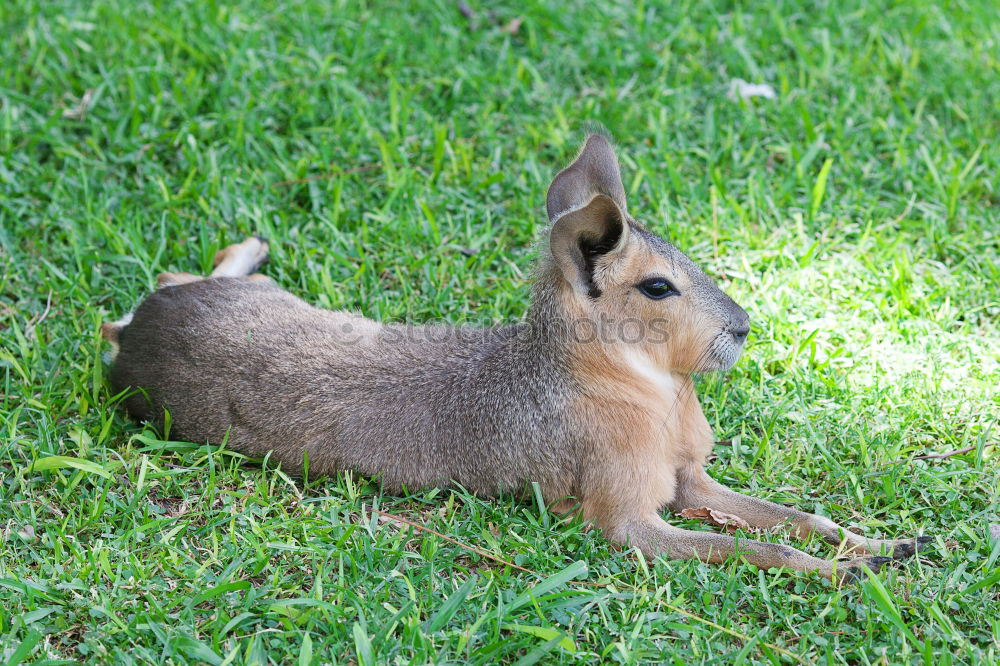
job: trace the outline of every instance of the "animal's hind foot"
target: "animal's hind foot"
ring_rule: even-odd
[[[119,335],[122,329],[130,323],[132,316],[133,315],[129,314],[119,320],[114,322],[103,322],[100,329],[102,338],[115,346],[118,342]]]
[[[112,348],[112,358],[117,354],[119,347],[119,337],[121,332],[131,321],[133,316],[130,312],[117,321],[113,322],[106,322],[102,323],[100,330],[102,338],[111,344]]]
[[[260,236],[253,236],[240,243],[229,245],[218,252],[214,259],[215,269],[212,273],[212,277],[245,277],[254,273],[267,261],[269,246],[267,240]]]

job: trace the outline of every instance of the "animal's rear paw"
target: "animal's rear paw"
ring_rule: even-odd
[[[215,256],[213,262],[216,267],[220,266],[224,261],[228,261],[232,264],[231,269],[220,275],[227,277],[240,277],[254,273],[268,260],[269,243],[263,236],[255,235],[246,239],[240,243],[232,244],[218,251]]]
[[[921,536],[912,540],[908,540],[895,544],[892,553],[892,558],[898,560],[908,558],[919,552],[926,549],[927,545],[933,540],[928,536]]]
[[[870,569],[874,572],[878,572],[887,565],[894,562],[894,558],[879,556],[869,556],[850,560],[839,566],[837,572],[837,579],[840,584],[851,583],[856,583],[865,578],[864,568]]]
[[[269,242],[266,237],[256,234],[251,239],[247,239],[257,241],[257,245],[255,257],[255,263],[251,273],[255,272],[268,262],[269,256]]]

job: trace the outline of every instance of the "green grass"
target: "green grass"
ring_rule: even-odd
[[[1000,660],[1000,543],[988,536],[997,516],[1000,275],[1000,23],[992,2],[830,3],[488,3],[472,2],[474,26],[449,2],[91,2],[15,0],[0,11],[0,663],[70,660],[106,663],[655,663],[992,664]],[[256,231],[272,239],[271,277],[310,302],[387,320],[509,322],[525,311],[534,240],[544,228],[544,193],[552,174],[573,155],[586,122],[605,123],[618,137],[632,212],[699,261],[752,316],[751,345],[732,373],[701,380],[705,410],[721,441],[711,473],[739,490],[827,515],[872,536],[933,535],[931,553],[858,586],[840,589],[813,577],[730,562],[723,566],[646,560],[530,503],[441,491],[392,498],[361,478],[294,479],[224,449],[174,442],[127,420],[104,383],[98,325],[135,307],[161,270],[206,270],[216,249]],[[539,573],[540,578],[499,564],[436,536],[377,519],[380,507]],[[725,94],[736,77],[774,85],[779,99],[734,102]],[[802,547],[828,558],[832,550],[814,540]],[[517,16],[524,19],[515,35],[501,29]],[[921,457],[961,449],[968,452],[941,459]]]

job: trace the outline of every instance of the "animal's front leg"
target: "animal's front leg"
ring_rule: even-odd
[[[803,572],[816,572],[825,578],[850,581],[861,575],[863,566],[877,571],[892,559],[885,557],[866,557],[843,562],[836,562],[820,559],[788,546],[744,539],[739,540],[729,535],[680,529],[669,524],[657,515],[651,515],[628,520],[604,529],[605,534],[612,540],[638,547],[648,557],[664,555],[672,559],[697,559],[704,562],[720,563],[735,555],[763,569],[778,568],[787,568]]]
[[[673,495],[672,484],[677,475],[649,474],[656,466],[635,467],[621,466],[613,472],[605,467],[585,485],[581,505],[585,519],[598,526],[609,540],[625,545],[637,547],[650,558],[662,555],[672,559],[698,559],[705,562],[724,562],[735,554],[762,568],[788,568],[804,572],[815,571],[827,578],[853,578],[865,566],[877,570],[892,559],[885,557],[870,557],[839,563],[823,560],[786,546],[733,537],[720,533],[685,530],[670,525],[659,516],[658,510],[664,503],[658,499],[661,495],[668,499]]]
[[[700,466],[692,466],[680,471],[677,478],[676,494],[669,507],[676,512],[687,508],[706,507],[738,516],[754,527],[767,528],[783,526],[801,539],[814,532],[830,543],[836,545],[844,544],[851,554],[887,554],[897,559],[909,557],[930,541],[930,537],[919,537],[915,539],[881,540],[867,538],[849,531],[827,518],[737,493],[713,480]]]

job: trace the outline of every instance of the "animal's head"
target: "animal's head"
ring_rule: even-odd
[[[617,159],[609,140],[598,134],[589,136],[576,160],[556,176],[547,193],[547,211],[552,224],[548,243],[553,261],[548,264],[549,284],[554,285],[563,315],[575,320],[572,331],[577,335],[589,327],[578,325],[580,320],[592,323],[586,335],[594,334],[593,343],[607,345],[625,352],[641,351],[659,371],[687,373],[730,369],[738,359],[750,328],[748,314],[721,290],[699,267],[672,245],[642,227],[628,212]]]

